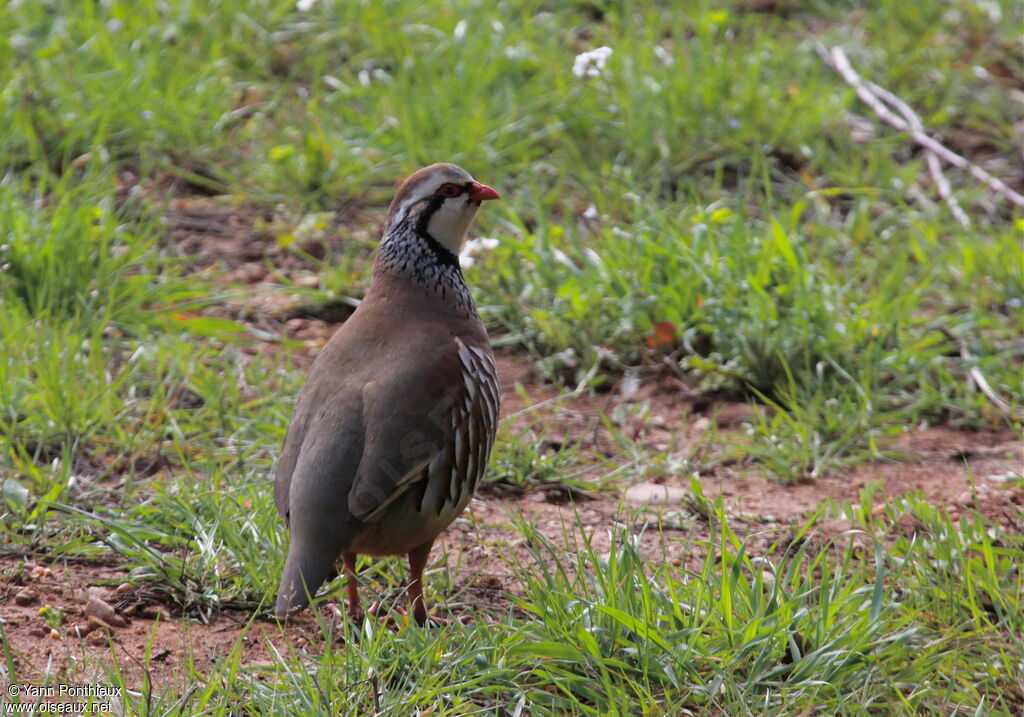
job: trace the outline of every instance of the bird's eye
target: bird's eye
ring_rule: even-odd
[[[436,195],[444,197],[455,197],[461,194],[463,190],[457,185],[449,183],[445,183],[436,191]]]

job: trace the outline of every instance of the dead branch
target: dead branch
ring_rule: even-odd
[[[983,393],[990,402],[1006,415],[1010,412],[1010,405],[994,391],[984,375],[978,367],[967,365],[968,389],[973,391],[975,387]],[[958,345],[961,358],[966,364],[970,364],[974,359],[965,342],[944,326],[936,326],[936,328],[950,340]]]
[[[1004,413],[1008,413],[1010,409],[1009,405],[999,396],[995,392],[991,387],[984,375],[976,366],[970,366],[967,370],[968,376],[982,393],[987,397],[989,401]],[[972,362],[973,358],[965,343],[961,342],[960,347],[961,358],[967,363]]]
[[[925,149],[925,157],[929,172],[935,185],[940,198],[947,202],[954,217],[965,228],[970,227],[970,220],[951,191],[950,185],[942,170],[941,163],[937,155],[931,149]],[[898,111],[903,117],[913,132],[924,133],[923,123],[913,109],[900,98],[894,94],[872,82],[866,81],[868,88],[876,95]]]
[[[977,165],[949,149],[924,132],[917,115],[899,98],[875,84],[865,80],[853,69],[845,52],[841,47],[827,48],[815,41],[816,50],[823,60],[857,91],[858,97],[874,111],[878,117],[898,130],[908,132],[917,144],[927,150],[926,155],[931,154],[953,166],[964,169],[995,192],[1019,207],[1024,207],[1024,196],[1018,193]],[[950,190],[944,176],[940,183],[935,174],[941,175],[941,165],[934,170],[929,159],[929,170],[936,181],[940,195]],[[884,103],[883,97],[892,104],[902,116],[896,114]],[[910,114],[905,114],[903,108]]]

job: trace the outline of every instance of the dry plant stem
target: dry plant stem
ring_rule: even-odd
[[[980,369],[975,366],[970,366],[967,371],[969,389],[973,391],[972,385],[977,387],[987,398],[995,406],[1005,414],[1010,414],[1010,405],[998,395],[991,386]],[[961,340],[945,327],[937,327],[949,340],[958,344],[961,358],[965,362],[969,362],[974,359],[965,342]]]
[[[816,50],[825,62],[856,90],[859,97],[884,121],[899,130],[908,132],[917,143],[934,155],[956,167],[967,169],[975,178],[984,183],[993,191],[1003,196],[1018,207],[1024,207],[1024,196],[1016,192],[1000,180],[924,133],[922,129],[914,127],[908,120],[893,113],[885,104],[877,91],[883,88],[866,81],[853,69],[845,52],[841,47],[826,48],[819,43],[815,43]],[[893,94],[883,90],[885,97],[896,98]],[[897,108],[901,105],[906,106],[902,101],[898,101]]]
[[[951,191],[950,183],[942,172],[941,162],[933,150],[925,149],[925,156],[928,169],[940,197],[948,203],[952,214],[959,224],[965,228],[970,227],[970,220]],[[911,107],[894,94],[872,82],[868,81],[867,86],[874,94],[899,111],[908,124],[911,131],[924,133],[923,123]]]
[[[969,377],[983,394],[988,398],[991,403],[1005,413],[1009,413],[1009,405],[1000,397],[995,392],[991,387],[984,375],[975,365],[967,369]],[[970,353],[965,344],[961,343],[960,348],[960,353],[962,358],[965,362],[970,361],[974,358]]]

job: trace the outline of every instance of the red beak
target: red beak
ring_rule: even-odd
[[[499,194],[491,187],[475,182],[473,182],[468,199],[471,201],[478,201],[495,200],[500,198]]]

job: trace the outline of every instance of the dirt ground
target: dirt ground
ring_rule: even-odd
[[[126,584],[127,572],[114,564],[49,561],[42,557],[9,555],[0,558],[0,613],[21,679],[39,678],[50,672],[80,684],[92,676],[79,673],[91,655],[107,661],[112,649],[122,667],[142,681],[148,651],[151,677],[179,675],[182,661],[212,666],[240,644],[246,656],[244,664],[269,663],[269,649],[319,652],[323,642],[322,627],[308,610],[285,629],[250,610],[227,609],[205,623],[177,616],[144,589]],[[437,581],[463,587],[439,596],[453,612],[475,612],[480,620],[513,609],[508,595],[518,592],[510,561],[531,561],[522,537],[511,526],[518,515],[558,545],[575,532],[577,521],[599,552],[608,548],[612,527],[626,525],[642,533],[640,547],[644,556],[697,570],[703,556],[691,551],[689,539],[707,539],[709,526],[684,503],[689,476],[671,476],[660,482],[596,492],[576,501],[560,492],[486,489],[434,547],[433,575],[449,571],[449,579]],[[905,434],[899,448],[908,457],[901,463],[874,463],[798,485],[784,485],[749,470],[720,469],[700,479],[707,499],[723,496],[734,532],[749,539],[749,552],[761,555],[827,499],[857,502],[862,488],[873,480],[880,483],[876,507],[883,509],[887,498],[918,491],[954,516],[975,510],[1013,532],[1024,532],[1024,495],[1005,484],[1003,476],[1022,469],[1022,447],[1012,433],[969,433],[933,428]],[[664,425],[677,425],[684,451],[706,425],[707,414],[691,412],[692,404],[661,393],[647,393]],[[559,393],[532,381],[529,367],[503,356],[500,367],[505,378],[505,415],[523,405],[522,390],[535,402]],[[617,396],[581,396],[567,400],[543,420],[583,422],[613,408]],[[110,631],[101,627],[79,640],[74,627],[88,625],[87,603],[96,596],[114,608],[128,624]],[[63,630],[52,633],[39,609],[45,604],[65,611]],[[832,519],[819,523],[818,536],[824,541],[852,527],[847,522]],[[341,622],[335,607],[327,603],[320,612],[327,621]],[[654,429],[649,442],[660,445],[671,431]],[[746,405],[727,405],[714,407],[742,415]],[[342,600],[341,582],[336,580],[331,591]],[[913,524],[900,528],[913,533]]]
[[[75,685],[89,683],[90,655],[109,663],[111,652],[139,684],[147,671],[155,681],[186,680],[183,662],[212,666],[237,647],[245,652],[244,664],[268,664],[271,649],[320,652],[324,638],[316,617],[308,610],[285,628],[247,609],[226,609],[204,622],[176,615],[145,587],[128,585],[126,571],[113,562],[76,562],[0,551],[0,615],[20,680],[41,679],[45,673]],[[557,544],[574,531],[577,521],[599,551],[608,548],[612,526],[627,526],[640,535],[641,551],[649,558],[695,569],[702,559],[684,538],[707,538],[709,526],[687,504],[690,475],[662,475],[653,481],[572,495],[560,490],[487,487],[435,546],[428,581],[459,587],[434,595],[455,612],[471,611],[483,619],[513,610],[509,596],[519,591],[508,560],[530,561],[523,539],[511,526],[518,515]],[[782,485],[748,466],[721,464],[699,477],[706,498],[722,495],[733,531],[749,540],[749,551],[763,554],[826,500],[858,502],[860,491],[872,481],[880,484],[874,507],[880,512],[891,498],[917,491],[954,517],[975,510],[1011,532],[1024,533],[1024,496],[1006,477],[1024,470],[1024,449],[1012,431],[969,433],[935,427],[905,432],[895,447],[903,456],[900,462],[877,462],[796,485]],[[254,218],[222,208],[212,200],[181,200],[169,215],[178,252],[194,256],[196,271],[226,271],[228,280],[247,284],[249,291],[207,312],[245,321],[257,337],[287,337],[300,341],[299,364],[308,363],[342,316],[295,309],[295,298],[279,281],[315,288],[317,280],[308,262],[277,250],[272,240],[254,228]],[[695,402],[684,383],[672,377],[653,376],[637,385],[620,385],[603,394],[572,396],[510,421],[514,431],[541,420],[555,437],[588,431],[589,450],[612,453],[611,438],[597,420],[623,402],[647,401],[650,416],[640,424],[619,427],[646,448],[686,456],[716,421],[718,441],[740,431],[751,410],[746,404]],[[499,356],[505,417],[562,392],[541,382],[524,359],[506,353]],[[89,625],[89,614],[103,613],[105,603],[123,620],[123,627],[100,627],[79,639],[75,627]],[[846,521],[831,519],[819,523],[818,536],[825,541],[851,527]],[[51,630],[40,607],[62,608],[66,616],[61,631]],[[275,340],[253,341],[253,351],[281,350]],[[325,603],[320,615],[337,622],[335,607]],[[910,534],[916,527],[910,522],[898,528]],[[340,581],[330,587],[340,601]],[[331,234],[321,239],[328,243],[340,240]]]

